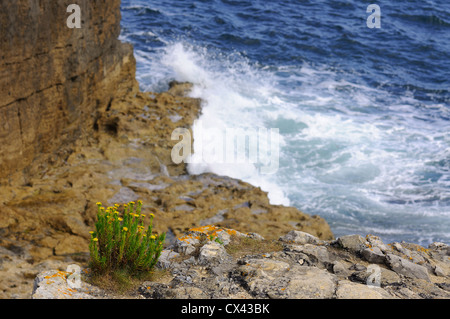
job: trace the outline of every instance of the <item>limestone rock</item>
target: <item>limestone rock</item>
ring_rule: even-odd
[[[362,256],[358,251],[343,250],[333,245],[334,241],[321,241],[317,243],[293,244],[289,241],[281,241],[284,249],[271,252],[266,251],[267,246],[261,246],[261,251],[253,251],[247,255],[233,255],[227,253],[227,248],[233,240],[223,243],[212,240],[220,233],[245,237],[249,235],[214,226],[203,226],[187,231],[185,235],[189,240],[194,239],[191,255],[183,253],[185,240],[181,240],[163,251],[157,264],[158,268],[165,269],[167,276],[152,282],[145,282],[137,290],[133,298],[196,299],[234,298],[257,299],[273,298],[290,299],[374,299],[415,298],[449,298],[450,279],[444,270],[448,268],[448,261],[433,260],[431,255],[427,262],[434,267],[434,274],[428,274],[427,267],[415,264],[391,252],[386,255],[386,263],[392,270],[386,268],[384,264],[367,263],[364,250]],[[54,271],[49,274],[45,272],[38,275],[33,298],[91,298],[92,294],[78,296],[76,293],[87,293],[83,289],[67,293],[64,287],[67,273]],[[54,285],[44,285],[44,279],[56,278]],[[95,298],[102,298],[106,296],[100,291],[95,294]],[[373,250],[382,255],[381,249],[376,245]],[[13,252],[5,251],[10,256],[15,257]],[[252,234],[251,238],[259,238],[258,234]],[[175,247],[181,252],[174,252]]]
[[[301,231],[293,230],[281,237],[280,238],[281,241],[288,243],[303,245],[304,244],[317,244],[321,242],[318,238],[310,234]]]
[[[436,250],[447,249],[448,245],[444,243],[440,242],[434,242],[430,244],[428,248],[431,249]]]
[[[291,252],[300,253],[306,255],[311,264],[315,265],[319,264],[323,266],[331,262],[330,255],[326,247],[322,246],[318,246],[310,244],[306,244],[304,245],[286,245],[285,248],[286,251]]]
[[[356,252],[358,253],[360,252],[367,247],[367,242],[364,238],[359,235],[345,235],[347,236],[342,236],[337,239],[337,243],[343,248],[352,252]]]
[[[348,277],[350,273],[350,271],[346,268],[342,262],[336,261],[333,264],[332,269],[333,273],[339,277]]]
[[[426,267],[413,263],[407,260],[392,254],[388,254],[386,260],[391,269],[397,273],[408,277],[413,278],[422,279],[431,282],[428,272]]]
[[[390,249],[388,245],[384,244],[380,237],[373,235],[370,234],[366,236],[366,239],[369,245],[369,248],[378,248],[381,252],[385,253],[389,251],[390,251]]]
[[[367,248],[362,251],[362,255],[364,258],[366,260],[371,263],[375,263],[380,264],[384,263],[386,257],[385,256],[381,250],[380,248],[376,247],[372,248]]]
[[[434,272],[436,276],[445,277],[446,277],[446,273],[439,265],[435,265],[437,266],[434,266]]]
[[[80,283],[80,291],[76,288],[71,288],[68,283],[68,278],[70,274],[66,272],[58,271],[47,271],[42,273],[41,273],[36,277],[32,294],[32,299],[94,299],[95,297],[84,292],[81,289],[85,291],[88,286],[85,282]]]
[[[394,299],[394,297],[381,288],[367,285],[361,284],[345,281],[339,281],[338,286],[336,292],[336,298],[339,299]]]
[[[124,85],[137,88],[130,63],[134,60],[131,45],[121,43],[118,39],[120,32],[120,0],[113,0],[101,3],[83,2],[82,12],[89,12],[90,17],[84,17],[84,21],[102,16],[97,23],[85,23],[82,28],[75,31],[66,26],[64,16],[68,5],[64,2],[47,0],[34,4],[25,0],[19,0],[12,2],[0,2],[0,19],[3,30],[0,34],[1,51],[0,66],[0,117],[2,121],[0,128],[0,143],[3,151],[0,155],[0,177],[5,177],[28,166],[38,157],[45,158],[47,154],[56,151],[62,153],[67,150],[65,143],[81,137],[82,132],[92,133],[97,112],[107,107],[117,93],[121,93]],[[125,77],[121,72],[128,73]]]
[[[218,263],[222,262],[230,257],[227,253],[223,245],[216,242],[211,242],[202,246],[200,250],[198,258],[198,262],[203,265]]]
[[[291,266],[287,263],[274,260],[246,260],[246,264],[237,269],[236,274],[239,278],[245,282],[251,294],[258,298],[271,298],[314,299],[330,298],[333,296],[335,288],[335,279],[333,275],[326,271],[313,267]]]
[[[168,269],[172,265],[174,261],[172,259],[176,258],[180,256],[181,255],[176,252],[172,251],[173,250],[164,249],[161,253],[161,254],[157,262],[157,267],[163,269]]]

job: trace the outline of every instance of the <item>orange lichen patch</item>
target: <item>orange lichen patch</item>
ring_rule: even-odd
[[[178,238],[178,240],[183,241],[189,242],[192,239],[200,239],[200,237],[199,236],[195,236],[191,234],[189,234]]]
[[[206,226],[199,227],[197,228],[193,228],[188,231],[197,232],[206,233],[217,230],[219,228],[213,225],[208,225]]]
[[[48,280],[46,280],[46,284],[53,284],[55,281],[48,279],[56,278],[58,277],[64,280],[66,280],[69,273],[63,271],[59,271],[54,274],[50,276],[46,276],[43,278]]]
[[[430,250],[421,246],[419,246],[418,248],[417,246],[417,251],[422,252],[428,253],[429,251]]]
[[[237,231],[230,229],[219,227],[212,225],[203,226],[192,228],[188,230],[189,233],[183,236],[177,238],[178,240],[190,243],[191,244],[193,240],[197,240],[201,242],[208,239],[212,241],[220,239],[220,235],[224,232],[232,236],[236,235]]]
[[[225,232],[230,235],[232,236],[237,234],[237,230],[223,228],[212,225],[206,225],[208,226],[203,226],[189,229],[190,232],[196,232],[211,236],[217,237],[221,232]]]
[[[67,275],[69,274],[68,272],[60,271],[56,272],[54,275],[48,276],[43,277],[46,279],[47,279],[59,277],[65,280],[66,278],[67,280]]]

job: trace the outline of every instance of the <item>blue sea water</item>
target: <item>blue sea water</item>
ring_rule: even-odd
[[[330,0],[311,1],[289,0],[267,1],[202,0],[196,1],[172,0],[122,0],[122,40],[133,44],[137,61],[137,78],[144,91],[164,91],[171,80],[190,81],[195,85],[191,95],[203,99],[203,111],[200,118],[203,125],[222,128],[251,127],[279,128],[279,168],[275,174],[263,175],[252,167],[217,163],[202,165],[190,164],[189,169],[192,174],[211,172],[243,179],[267,191],[272,203],[294,206],[307,213],[320,215],[327,220],[336,236],[348,234],[376,234],[386,242],[405,241],[426,245],[434,241],[450,242],[450,3],[445,0],[356,1]],[[366,22],[370,14],[366,9],[370,3],[379,4],[381,28],[369,28]]]

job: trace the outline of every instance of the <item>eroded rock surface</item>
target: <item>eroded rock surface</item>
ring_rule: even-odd
[[[65,271],[71,263],[87,264],[89,231],[93,230],[96,216],[96,202],[101,201],[105,206],[140,199],[144,202],[144,212],[155,214],[155,231],[166,232],[169,244],[189,229],[213,220],[215,224],[245,232],[258,232],[267,237],[282,235],[293,229],[306,231],[323,239],[330,239],[334,236],[325,220],[317,216],[310,216],[294,208],[270,205],[267,194],[260,189],[242,181],[210,174],[189,177],[184,163],[176,164],[171,159],[172,148],[179,141],[170,139],[175,128],[189,128],[201,112],[201,101],[186,96],[192,85],[187,83],[170,83],[168,90],[162,93],[140,92],[135,77],[135,61],[131,46],[117,40],[120,29],[120,0],[104,2],[80,1],[82,12],[89,12],[91,16],[80,29],[68,29],[65,23],[66,8],[62,2],[48,1],[33,2],[20,0],[0,3],[0,25],[3,31],[0,35],[2,50],[0,57],[0,148],[0,278],[0,298],[29,298],[33,280],[45,262],[55,263],[57,271]],[[202,253],[210,255],[214,250],[212,246]]]
[[[396,248],[391,245],[385,245],[386,258],[384,263],[370,263],[355,251],[350,252],[341,244],[346,242],[337,240],[325,241],[297,231],[291,231],[277,241],[264,239],[261,235],[243,233],[233,230],[211,225],[192,229],[164,251],[156,267],[165,269],[169,274],[163,281],[145,282],[134,293],[135,298],[166,299],[170,298],[183,299],[193,298],[198,299],[234,298],[257,299],[279,298],[286,299],[372,299],[449,298],[450,270],[450,258],[446,246],[435,248],[432,244],[428,249],[417,247],[417,253],[425,262],[421,265],[411,261],[405,262],[397,248],[404,248],[409,244],[401,244]],[[47,290],[40,288],[34,292],[33,297],[53,297],[53,293],[60,297],[61,283],[54,283]],[[58,272],[47,272],[38,276],[36,280],[42,288],[43,275],[58,277]],[[440,267],[442,273],[437,274],[427,270]],[[358,242],[363,242],[371,236],[358,238]],[[101,293],[96,292],[96,296],[105,296]],[[301,239],[293,243],[292,238]],[[378,245],[384,245],[378,238]],[[306,238],[309,243],[302,243]]]

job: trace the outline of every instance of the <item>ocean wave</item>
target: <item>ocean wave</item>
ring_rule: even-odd
[[[423,27],[409,26],[400,17],[394,24],[385,24],[375,38],[370,30],[355,29],[355,21],[346,24],[351,17],[357,18],[361,4],[354,3],[345,11],[323,17],[332,9],[322,10],[312,3],[303,3],[305,11],[293,12],[300,4],[284,0],[283,22],[273,15],[260,25],[245,21],[244,16],[266,11],[269,4],[258,1],[244,4],[236,1],[223,1],[215,8],[213,2],[197,3],[192,19],[186,13],[189,8],[181,2],[166,17],[164,12],[169,9],[165,0],[154,7],[164,14],[153,21],[150,29],[135,27],[124,35],[137,42],[138,79],[143,89],[162,91],[172,79],[191,82],[195,85],[190,95],[203,99],[201,119],[206,128],[279,128],[280,148],[279,167],[276,173],[269,176],[258,174],[258,167],[250,163],[243,165],[230,165],[222,163],[195,163],[187,165],[191,173],[213,172],[245,180],[268,191],[271,203],[293,205],[308,213],[324,216],[337,234],[349,233],[357,229],[373,230],[389,239],[397,236],[414,242],[426,240],[448,241],[450,182],[450,133],[448,129],[450,107],[446,71],[446,43],[426,43],[426,21],[418,21]],[[202,8],[209,15],[201,16]],[[333,19],[338,19],[338,24],[332,25]],[[430,23],[441,26],[438,20]],[[433,55],[437,60],[426,59]],[[339,50],[330,50],[335,45]]]

